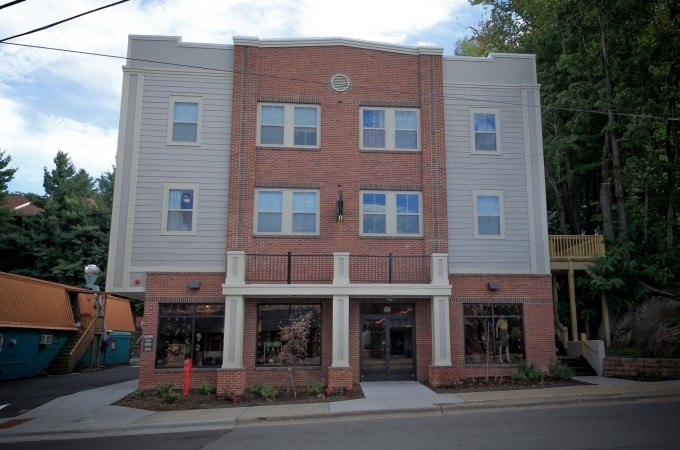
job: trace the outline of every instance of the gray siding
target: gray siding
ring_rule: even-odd
[[[508,87],[503,89],[461,86],[444,85],[449,248],[449,271],[453,273],[531,273],[531,254],[525,149],[525,133],[521,89]],[[502,190],[504,199],[505,239],[474,239],[473,190]],[[485,155],[471,154],[471,110],[475,108],[491,108],[499,110],[501,155]]]
[[[131,265],[134,270],[146,269],[176,271],[199,270],[205,268],[226,270],[226,252],[227,192],[229,167],[229,151],[231,127],[232,79],[231,74],[221,76],[199,75],[175,75],[154,73],[145,75],[140,129],[135,216],[131,257]],[[197,235],[171,236],[161,234],[164,183],[196,183],[198,187]],[[200,146],[188,146],[166,145],[170,95],[200,96],[203,100],[202,137]]]

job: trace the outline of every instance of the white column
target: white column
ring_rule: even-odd
[[[333,296],[333,303],[332,350],[332,367],[349,367],[349,296]]]
[[[432,300],[432,332],[433,354],[433,366],[451,366],[450,332],[449,309],[449,296],[435,296]]]
[[[227,251],[227,271],[225,284],[240,285],[245,284],[245,252],[241,251]]]
[[[433,253],[431,256],[431,281],[432,285],[449,285],[448,270],[448,254],[444,253]]]
[[[334,273],[333,284],[336,285],[340,284],[343,285],[347,285],[350,283],[349,276],[349,262],[350,252],[334,252]]]
[[[222,368],[227,369],[239,369],[243,367],[242,357],[243,353],[244,310],[244,300],[243,296],[229,296],[226,298],[225,311],[224,334],[223,363]]]

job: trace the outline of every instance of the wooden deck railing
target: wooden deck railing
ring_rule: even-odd
[[[590,261],[595,260],[605,255],[605,247],[602,235],[551,235],[549,238],[550,260],[555,261]]]
[[[71,373],[90,344],[93,340],[98,320],[95,318],[90,318],[82,317],[83,333],[74,347],[69,354],[68,371],[67,373]]]

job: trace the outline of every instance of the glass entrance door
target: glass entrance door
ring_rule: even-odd
[[[373,316],[362,316],[362,372],[361,377],[362,381],[402,381],[415,379],[414,337],[413,330],[414,321],[413,316],[404,316],[384,315],[379,317]]]

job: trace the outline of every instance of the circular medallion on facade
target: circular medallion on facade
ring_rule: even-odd
[[[344,74],[339,73],[333,75],[330,79],[330,87],[337,92],[344,92],[351,87],[351,82],[348,76]]]

